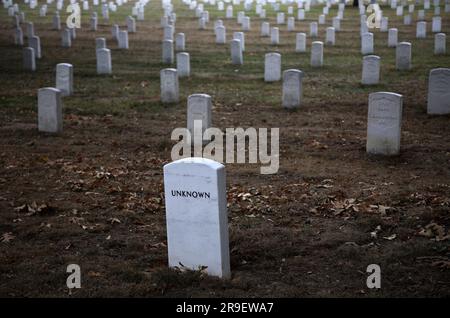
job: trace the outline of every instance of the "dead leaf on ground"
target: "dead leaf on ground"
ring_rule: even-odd
[[[11,233],[13,232],[9,232],[2,234],[1,239],[0,238],[1,243],[8,243],[14,239],[16,237]]]

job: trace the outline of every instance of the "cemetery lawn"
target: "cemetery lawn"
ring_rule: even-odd
[[[130,2],[111,15],[109,25],[102,21],[100,10],[98,32],[89,31],[88,13],[83,13],[83,30],[78,30],[72,48],[61,48],[60,32],[51,30],[52,7],[47,17],[38,17],[38,11],[25,10],[41,39],[43,58],[38,60],[35,74],[22,71],[22,49],[13,45],[13,30],[5,9],[0,14],[0,297],[68,297],[66,266],[71,263],[80,264],[82,273],[82,288],[72,292],[72,296],[191,297],[435,297],[450,296],[450,133],[449,116],[430,116],[426,114],[427,81],[430,68],[450,67],[450,56],[433,56],[433,37],[429,29],[425,40],[415,40],[415,24],[405,27],[392,10],[383,9],[391,27],[399,27],[399,41],[411,41],[413,49],[413,70],[406,72],[395,72],[395,49],[387,48],[387,34],[374,30],[375,53],[381,57],[381,84],[371,87],[360,86],[362,57],[360,53],[358,11],[347,6],[341,32],[336,32],[336,47],[324,47],[324,68],[314,69],[309,66],[311,38],[307,37],[307,54],[295,53],[295,32],[286,32],[286,25],[280,28],[280,46],[269,46],[269,38],[259,38],[261,20],[250,13],[252,31],[247,33],[243,67],[230,65],[229,45],[216,45],[213,30],[214,21],[225,14],[209,8],[211,20],[205,31],[197,31],[198,21],[179,1],[174,1],[177,15],[176,32],[186,33],[186,48],[191,56],[192,77],[180,80],[180,103],[168,106],[160,104],[159,78],[161,55],[160,1],[151,1],[145,12],[146,20],[137,24],[137,34],[129,34],[130,50],[119,50],[111,37],[111,23],[119,23],[122,29],[132,6]],[[212,95],[214,128],[280,127],[280,169],[276,175],[261,175],[256,164],[226,164],[232,278],[228,281],[207,277],[202,272],[168,271],[162,166],[170,161],[172,129],[186,126],[186,98],[195,92]],[[393,158],[369,157],[365,151],[368,93],[388,90],[404,95],[401,155]],[[74,64],[75,95],[64,99],[64,133],[55,136],[37,132],[37,89],[55,85],[55,65],[62,62]],[[303,70],[303,105],[297,111],[289,112],[281,108],[281,83],[263,83],[264,53],[276,50],[282,54],[282,69],[297,68]],[[95,37],[105,36],[112,55],[113,76],[96,76]],[[380,264],[382,271],[382,289],[370,290],[366,286],[368,264]],[[314,7],[305,21],[296,21],[296,30],[309,33],[309,23],[317,19],[320,10]],[[234,20],[224,20],[228,41],[239,28]],[[443,32],[450,34],[449,14],[443,20]],[[333,6],[327,19],[327,27],[338,10]],[[319,40],[325,39],[325,26],[319,24]],[[275,15],[268,9],[269,22],[274,25]],[[432,13],[426,14],[430,25]]]

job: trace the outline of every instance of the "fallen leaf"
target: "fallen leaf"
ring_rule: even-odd
[[[16,237],[11,233],[13,232],[8,232],[3,234],[2,235],[0,241],[3,243],[8,243],[14,239]]]

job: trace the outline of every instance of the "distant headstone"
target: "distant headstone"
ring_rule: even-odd
[[[332,27],[327,27],[326,32],[326,39],[325,43],[328,45],[335,45],[335,29]]]
[[[210,159],[193,157],[181,159],[164,166],[164,180],[169,266],[174,268],[183,266],[195,270],[204,269],[207,274],[224,278],[231,278],[230,268],[227,207],[226,196],[225,167],[221,164]]]
[[[179,52],[181,53],[177,53],[176,57],[177,67],[178,78],[189,77],[190,75],[190,58],[189,53],[183,52]]]
[[[314,41],[311,45],[311,66],[314,67],[321,67],[323,64],[323,42],[318,41]]]
[[[119,26],[116,24],[115,23],[112,27],[111,31],[113,39],[114,39],[118,40]]]
[[[120,30],[118,36],[118,48],[121,49],[129,49],[128,34],[128,32],[124,30]]]
[[[240,40],[241,46],[242,53],[243,52],[245,52],[245,34],[242,32],[234,32],[233,35],[233,39],[237,39]]]
[[[434,16],[432,20],[432,32],[435,33],[441,32],[442,18],[439,16]]]
[[[162,63],[167,64],[171,64],[174,62],[174,58],[173,41],[171,40],[164,40],[162,44]]]
[[[297,20],[299,20],[300,21],[305,19],[305,10],[303,9],[299,9],[298,12],[297,16]]]
[[[35,36],[34,30],[34,26],[33,22],[29,22],[25,25],[27,25],[27,38],[29,39],[33,37],[34,36]]]
[[[71,39],[70,30],[66,28],[66,29],[63,30],[61,34],[61,43],[62,47],[66,48],[70,48],[71,46]]]
[[[396,51],[396,69],[399,70],[410,70],[411,68],[411,43],[405,42],[401,42],[397,44]]]
[[[278,45],[279,43],[279,29],[278,27],[275,27],[271,28],[271,44],[274,45]]]
[[[334,17],[332,20],[332,25],[335,29],[336,32],[339,32],[341,29],[341,25],[339,17]]]
[[[179,86],[178,79],[177,70],[172,68],[167,68],[160,71],[161,98],[161,103],[177,103],[179,100]]]
[[[367,130],[367,137],[366,150],[368,154],[388,155],[398,155],[400,151],[401,128],[402,114],[402,109],[403,99],[402,95],[388,92],[377,92],[369,95],[368,119]]]
[[[318,35],[318,26],[317,22],[311,22],[310,25],[310,36],[313,37],[317,37]]]
[[[388,32],[388,21],[389,21],[388,17],[383,17],[381,18],[380,27],[380,31],[383,32]]]
[[[430,71],[428,86],[427,113],[430,114],[450,114],[450,68],[437,68]]]
[[[287,29],[290,33],[291,32],[295,30],[295,21],[294,17],[288,17],[287,22]]]
[[[103,38],[96,38],[96,50],[100,49],[107,48],[106,43],[106,39],[102,37]]]
[[[226,30],[224,26],[219,26],[215,28],[216,40],[216,44],[225,44],[226,42]]]
[[[379,83],[380,71],[380,57],[373,55],[364,56],[363,61],[362,79],[361,83],[364,85],[372,85],[377,84]]]
[[[417,23],[416,34],[416,38],[426,38],[426,28],[427,22],[423,21]]]
[[[278,12],[277,15],[277,23],[278,25],[285,24],[285,16],[284,12]]]
[[[272,82],[281,80],[281,55],[278,53],[268,53],[266,54],[265,55],[265,65],[264,78],[265,82]]]
[[[25,47],[27,48],[23,48],[23,66],[26,71],[35,71],[36,69],[35,53],[33,48],[31,47]]]
[[[261,36],[264,37],[269,37],[270,35],[270,24],[267,22],[263,22],[261,25]]]
[[[398,29],[396,28],[391,28],[389,29],[388,38],[388,47],[396,47],[398,42]]]
[[[187,127],[191,134],[192,141],[194,141],[194,123],[197,121],[201,121],[202,132],[201,130],[202,136],[203,136],[204,131],[212,126],[212,106],[211,97],[206,94],[193,94],[188,97],[187,110]]]
[[[295,51],[298,52],[306,52],[306,34],[304,33],[297,33],[296,36],[296,46]]]
[[[232,64],[238,65],[242,65],[243,63],[243,54],[241,46],[241,41],[238,39],[234,39],[230,42],[231,50],[231,54]]]
[[[435,35],[434,50],[434,54],[438,55],[441,54],[446,54],[446,34],[442,33],[438,33],[436,34]]]
[[[62,132],[63,125],[61,91],[57,89],[50,87],[45,88],[38,89],[38,130],[42,132],[53,133],[58,133]]]
[[[72,95],[73,91],[73,67],[71,64],[65,63],[59,63],[56,67],[56,88],[60,90],[62,96],[68,96]]]
[[[185,49],[185,34],[183,33],[178,33],[176,36],[176,51],[184,51]]]
[[[299,70],[294,69],[290,69],[283,72],[283,81],[282,104],[283,108],[292,109],[298,108],[301,104],[302,96],[302,84],[303,72]]]
[[[90,27],[91,31],[97,31],[97,17],[91,17],[90,20]]]
[[[42,57],[41,48],[40,39],[38,36],[34,36],[30,38],[29,39],[29,46],[33,48],[34,49],[36,58],[40,59]]]
[[[373,54],[374,52],[374,48],[373,33],[371,33],[367,32],[369,33],[364,33],[361,38],[361,53],[364,55]]]
[[[136,31],[136,21],[133,17],[129,16],[128,16],[126,20],[127,25],[127,29],[129,33],[135,33]]]
[[[23,38],[23,33],[21,28],[19,27],[15,29],[14,40],[15,38],[15,45],[20,45],[21,47],[24,43]]]
[[[104,48],[96,50],[97,66],[97,74],[110,74],[112,73],[111,52],[108,48]]]
[[[59,30],[61,29],[60,16],[58,15],[54,15],[53,18],[52,22],[52,26],[54,30]]]

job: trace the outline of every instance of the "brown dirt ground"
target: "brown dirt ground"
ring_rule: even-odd
[[[82,271],[82,288],[71,293],[75,296],[186,297],[435,297],[450,296],[450,254],[448,240],[450,201],[450,117],[430,117],[425,112],[427,75],[430,68],[450,65],[449,56],[435,57],[431,54],[432,36],[422,42],[414,40],[414,26],[406,27],[387,10],[393,24],[401,27],[400,37],[414,42],[414,71],[400,74],[393,69],[394,51],[385,47],[387,34],[376,33],[377,53],[382,56],[382,84],[372,89],[359,86],[361,56],[358,51],[357,12],[350,7],[335,47],[325,47],[325,66],[321,71],[308,67],[309,54],[293,54],[294,35],[282,30],[280,38],[287,39],[276,50],[283,52],[283,68],[296,67],[305,71],[305,102],[297,112],[285,112],[280,106],[280,84],[266,84],[261,80],[263,55],[271,47],[258,37],[260,19],[252,19],[253,31],[248,34],[244,66],[238,69],[230,65],[228,48],[214,45],[211,27],[218,13],[212,11],[209,31],[195,32],[197,21],[177,4],[177,31],[186,32],[188,49],[192,56],[193,77],[180,82],[182,99],[178,105],[162,106],[159,102],[160,42],[162,31],[159,27],[159,1],[154,1],[154,10],[143,24],[138,21],[138,34],[130,34],[130,51],[118,51],[110,36],[110,25],[100,24],[98,32],[80,31],[72,49],[61,49],[59,34],[50,30],[50,20],[33,17],[43,45],[44,56],[33,75],[21,70],[21,50],[11,44],[10,20],[2,9],[0,16],[1,83],[0,96],[0,236],[0,297],[63,297],[68,296],[66,266],[71,263],[80,264]],[[167,269],[167,255],[162,166],[170,160],[172,128],[184,126],[186,97],[195,91],[212,94],[214,106],[213,122],[216,127],[280,127],[280,171],[273,176],[260,175],[258,165],[226,164],[232,278],[228,281],[207,277],[199,272],[183,273]],[[405,95],[401,155],[394,158],[371,157],[365,153],[367,98],[369,92],[388,89]],[[38,88],[53,85],[55,63],[65,61],[75,64],[75,95],[64,99],[64,132],[57,136],[38,133],[36,122],[36,92]],[[112,49],[114,77],[95,76],[94,37],[104,35]],[[370,291],[366,286],[366,267],[374,262],[382,268],[382,289]],[[226,21],[228,36],[239,28],[234,21]],[[448,14],[442,27],[450,34]],[[297,25],[305,32],[310,19]],[[380,225],[377,238],[370,235]],[[124,22],[125,12],[116,19]]]

